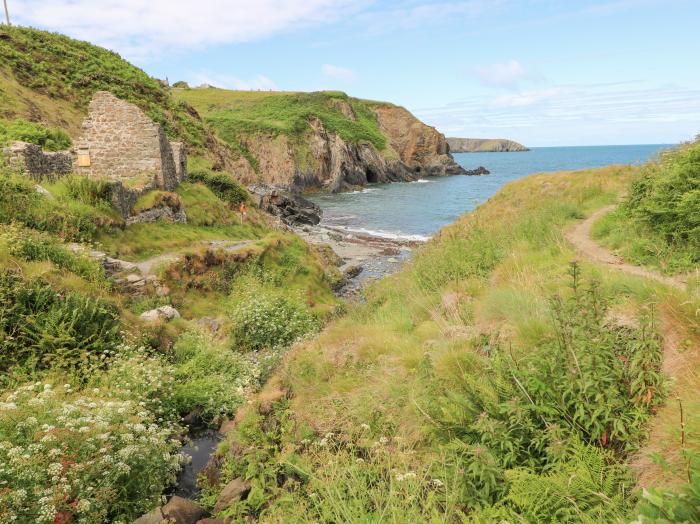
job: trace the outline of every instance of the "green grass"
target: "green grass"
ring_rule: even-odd
[[[20,27],[7,27],[3,29],[4,36],[0,43],[0,68],[9,74],[9,78],[0,82],[6,100],[0,100],[0,111],[8,118],[33,116],[34,121],[37,117],[42,117],[73,132],[77,132],[80,115],[84,115],[92,95],[99,90],[107,90],[119,97],[137,105],[156,121],[162,124],[170,137],[183,139],[192,147],[200,149],[205,145],[205,131],[202,122],[191,115],[186,104],[175,102],[168,91],[160,82],[126,61],[117,54],[100,47],[55,33]],[[39,99],[39,104],[30,104],[27,100]],[[69,111],[62,113],[62,109],[68,107]],[[37,110],[46,114],[36,115]],[[29,115],[33,108],[34,115]]]
[[[386,140],[379,128],[372,106],[378,103],[352,98],[341,92],[290,93],[280,92],[243,92],[210,88],[203,89],[178,90],[173,93],[175,97],[194,106],[216,130],[218,135],[229,144],[240,146],[242,137],[262,133],[274,135],[282,134],[298,140],[310,129],[309,119],[318,118],[327,130],[337,134],[344,140],[351,143],[368,142],[372,144],[379,150],[386,148]],[[351,107],[356,119],[350,118],[342,113],[341,106]]]
[[[629,182],[632,169],[617,167],[572,173],[538,175],[507,185],[490,201],[441,231],[402,271],[372,286],[366,293],[366,303],[355,306],[314,340],[295,350],[261,398],[282,387],[292,400],[278,402],[271,412],[265,400],[251,406],[239,429],[229,438],[233,450],[224,469],[226,479],[241,475],[253,483],[250,499],[227,513],[241,519],[251,515],[267,523],[292,513],[298,521],[400,521],[406,515],[417,521],[517,521],[516,514],[531,515],[536,522],[558,512],[565,521],[610,522],[632,519],[636,497],[632,471],[621,465],[641,445],[641,456],[657,450],[678,469],[677,404],[663,402],[663,380],[659,377],[660,343],[653,333],[671,324],[696,343],[700,335],[693,312],[700,306],[695,298],[609,269],[582,263],[577,292],[571,289],[570,263],[577,257],[564,240],[563,230],[593,210],[614,202]],[[688,373],[673,383],[670,398],[678,396],[693,407],[700,369],[697,351],[682,353]],[[654,470],[652,485],[668,485],[683,481],[677,472]],[[695,434],[700,428],[700,417],[689,407],[686,429]],[[650,449],[644,443],[649,430],[660,435],[651,442],[665,442],[662,449]],[[628,383],[640,388],[630,395]]]

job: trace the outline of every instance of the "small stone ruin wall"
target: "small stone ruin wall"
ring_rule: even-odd
[[[90,104],[88,117],[83,124],[83,133],[76,145],[77,157],[75,172],[89,177],[104,178],[121,182],[130,187],[156,187],[170,191],[178,185],[178,162],[185,158],[184,149],[181,144],[176,146],[179,158],[174,158],[174,151],[161,126],[153,121],[138,107],[120,99],[108,92],[101,91],[95,94]],[[89,158],[89,162],[81,162],[80,157]]]
[[[24,170],[30,177],[39,182],[46,180],[52,181],[73,171],[73,158],[71,153],[67,151],[61,152],[44,152],[40,146],[26,142],[16,141],[7,146],[3,151],[6,160],[11,167]]]

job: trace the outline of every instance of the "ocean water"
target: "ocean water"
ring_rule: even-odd
[[[483,176],[458,176],[430,178],[408,183],[370,184],[364,190],[346,193],[313,195],[309,198],[320,205],[323,211],[322,224],[390,238],[402,238],[420,240],[426,239],[441,228],[488,199],[504,184],[533,173],[600,167],[612,164],[636,164],[644,162],[669,145],[626,145],[622,146],[591,146],[535,148],[528,152],[486,153],[458,153],[453,156],[466,170],[484,165],[492,174]]]

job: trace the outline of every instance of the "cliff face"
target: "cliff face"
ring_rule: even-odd
[[[505,139],[484,139],[462,138],[451,138],[446,139],[449,145],[451,153],[476,152],[516,152],[529,151],[528,148],[514,141]]]
[[[378,182],[410,181],[425,176],[440,176],[466,173],[450,156],[446,138],[435,129],[422,123],[405,109],[387,104],[375,103],[353,99],[344,94],[324,93],[300,94],[270,94],[260,95],[216,90],[187,90],[177,95],[194,104],[223,138],[245,153],[230,169],[246,184],[263,183],[294,190],[320,190],[334,192]],[[276,112],[265,113],[267,106],[274,107]],[[218,105],[212,110],[214,95]]]

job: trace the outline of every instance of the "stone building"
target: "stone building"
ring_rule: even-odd
[[[157,188],[172,191],[186,175],[186,155],[184,144],[177,142],[169,142],[162,127],[147,116],[140,108],[105,91],[96,92],[90,104],[88,116],[82,125],[83,133],[76,143],[75,152],[74,173],[90,177],[101,178],[123,183],[126,187],[138,189]]]

